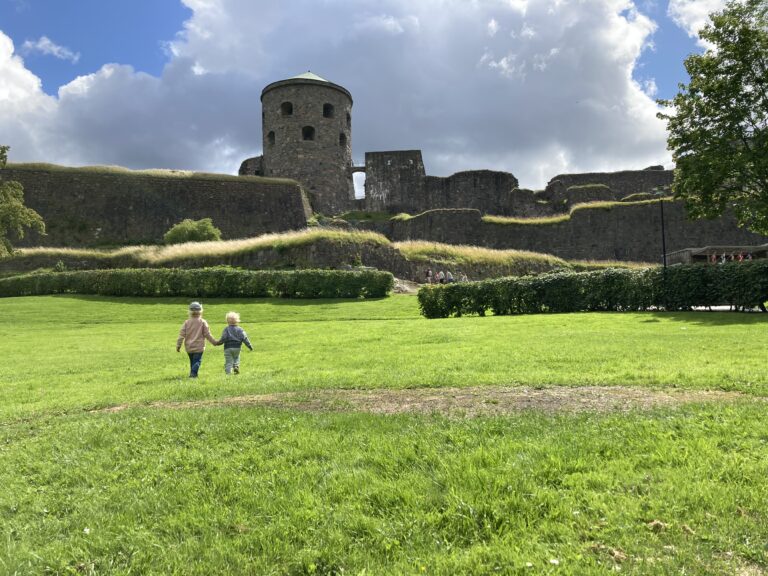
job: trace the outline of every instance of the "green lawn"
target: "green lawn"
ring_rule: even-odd
[[[762,357],[768,343],[768,315],[713,313],[582,314],[424,320],[412,295],[373,301],[205,301],[205,315],[218,335],[227,310],[238,310],[257,350],[244,353],[241,376],[225,378],[221,349],[208,347],[199,381],[186,379],[187,359],[173,348],[186,308],[184,300],[48,297],[1,299],[3,355],[0,380],[0,574],[608,574],[768,574],[768,434],[768,368]],[[579,386],[592,384],[660,388],[736,390],[745,394],[743,400],[617,414],[520,412],[509,416],[468,418],[410,414],[311,413],[261,407],[151,408],[149,402],[332,388],[392,388],[484,385]],[[87,412],[92,409],[125,404],[136,406],[119,412]]]

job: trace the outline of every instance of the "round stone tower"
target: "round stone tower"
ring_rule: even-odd
[[[264,176],[286,177],[298,180],[307,192],[314,211],[327,215],[338,214],[351,209],[354,201],[354,190],[351,173],[352,160],[351,147],[351,110],[353,102],[348,90],[309,72],[295,77],[269,84],[262,91],[263,158],[262,171]]]

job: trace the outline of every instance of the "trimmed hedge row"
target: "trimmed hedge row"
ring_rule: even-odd
[[[393,287],[394,279],[390,272],[369,271],[304,270],[296,271],[254,271],[223,268],[202,269],[131,269],[36,273],[0,279],[0,297],[73,293],[115,296],[155,296],[326,298],[366,298],[385,297]]]
[[[496,315],[591,311],[636,311],[652,309],[685,310],[700,306],[731,305],[740,308],[762,307],[768,299],[768,261],[759,261],[714,265],[691,265],[634,270],[630,269],[607,269],[582,273],[560,272],[534,276],[503,278],[471,283],[463,283],[423,287],[418,294],[421,311],[426,318],[440,318],[470,314],[484,315],[489,311]]]

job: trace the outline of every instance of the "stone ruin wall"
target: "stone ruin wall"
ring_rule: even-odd
[[[568,219],[559,222],[495,223],[484,221],[480,210],[464,209],[451,209],[430,211],[404,221],[389,221],[386,233],[393,241],[424,240],[454,244],[466,244],[498,249],[515,249],[552,254],[567,259],[660,262],[662,253],[661,230],[661,214],[659,202],[617,204],[611,207],[576,209]],[[768,242],[768,238],[737,227],[734,218],[729,215],[712,220],[687,220],[683,202],[664,201],[665,232],[667,252],[692,247],[716,244],[735,245],[756,245]]]
[[[651,167],[643,170],[631,170],[603,173],[562,174],[551,179],[542,195],[546,199],[555,203],[566,203],[571,204],[599,200],[620,200],[632,194],[647,193],[657,190],[669,190],[673,180],[674,172],[670,170],[665,170],[661,167]],[[590,195],[588,189],[579,190],[578,187],[587,187],[591,185],[602,185],[608,188],[608,192],[600,192],[594,189]],[[580,192],[587,192],[587,196],[579,198]]]
[[[224,240],[305,228],[309,214],[309,205],[298,184],[289,180],[274,181],[218,175],[161,176],[143,172],[105,170],[17,164],[0,171],[3,180],[15,180],[23,184],[25,204],[40,213],[46,223],[47,235],[41,237],[33,232],[14,244],[21,246],[86,246],[161,243],[165,232],[173,225],[187,218],[196,220],[209,217],[221,231]]]
[[[649,169],[606,173],[564,174],[551,179],[545,190],[537,192],[519,188],[518,180],[508,172],[481,170],[460,172],[447,177],[426,176],[421,150],[404,151],[368,152],[365,157],[365,199],[358,204],[361,209],[371,212],[380,212],[417,214],[428,210],[443,209],[474,208],[485,214],[525,218],[564,214],[575,204],[604,200],[620,200],[631,194],[651,192],[660,189],[668,189],[672,182],[673,172],[655,167]]]

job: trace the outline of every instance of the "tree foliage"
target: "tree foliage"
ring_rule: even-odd
[[[175,244],[189,242],[216,241],[221,240],[221,232],[213,223],[211,218],[206,218],[199,220],[185,219],[181,222],[171,227],[164,235],[164,240],[166,244]]]
[[[729,0],[724,10],[712,14],[710,23],[700,32],[700,36],[709,46],[705,53],[690,55],[684,62],[690,78],[688,86],[681,84],[679,93],[671,100],[659,100],[669,113],[658,116],[666,121],[669,133],[668,145],[677,166],[673,188],[675,196],[686,201],[690,215],[694,217],[716,217],[731,208],[741,225],[763,234],[768,233],[768,4],[763,0]]]
[[[23,238],[25,229],[30,228],[36,230],[42,234],[46,231],[43,220],[37,212],[24,206],[23,187],[18,181],[2,181],[2,173],[0,172],[0,256],[10,254],[13,250],[9,237],[12,233],[18,237]],[[7,154],[10,147],[0,145],[0,171],[5,168],[7,161]]]

